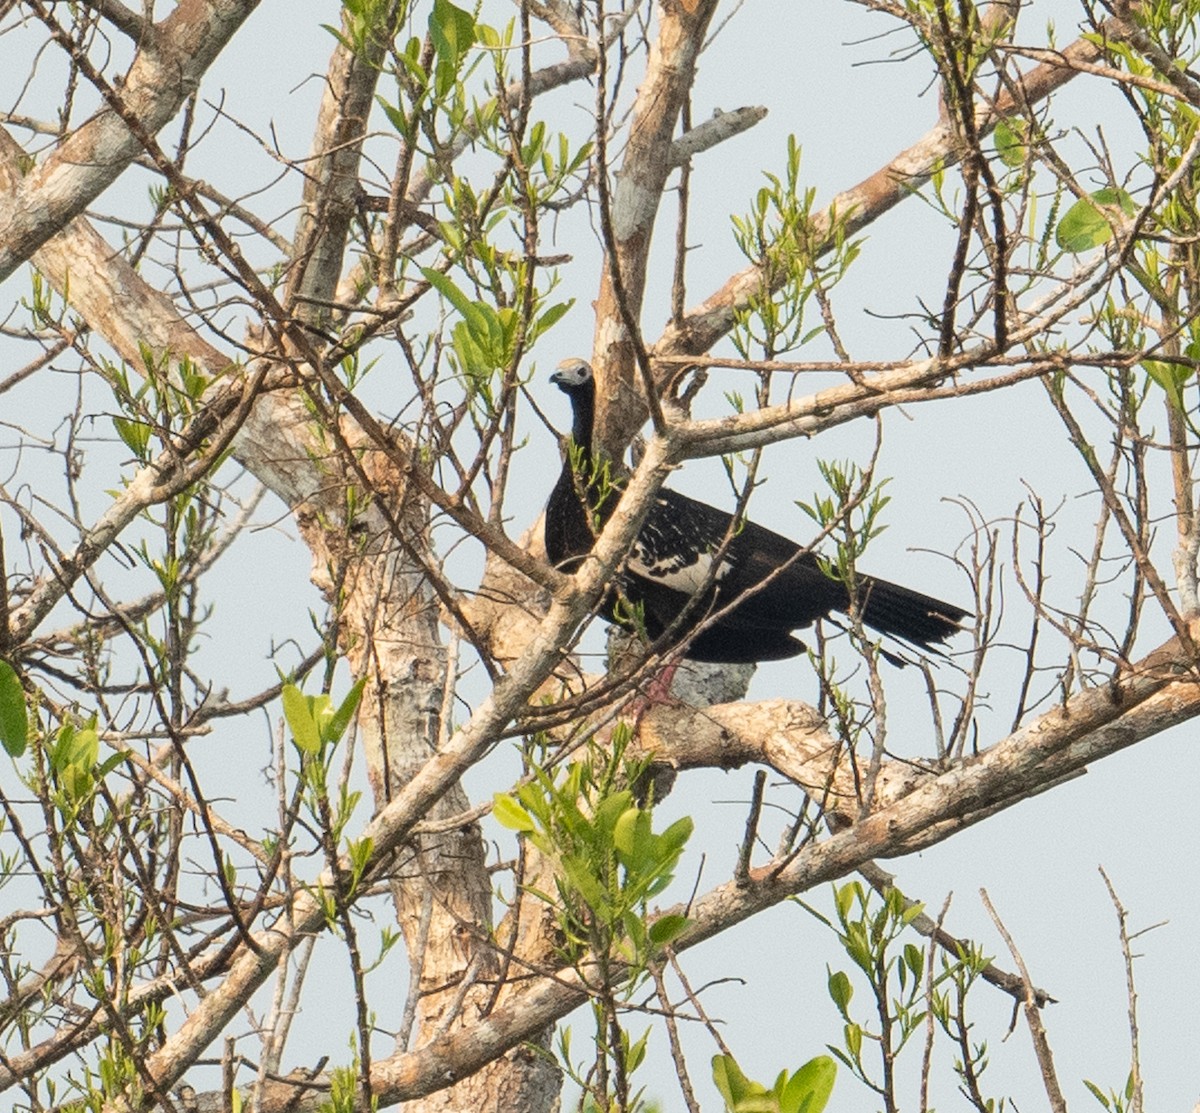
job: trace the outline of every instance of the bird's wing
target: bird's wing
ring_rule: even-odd
[[[689,597],[715,582],[719,583],[730,575],[738,561],[735,546],[726,544],[733,521],[732,515],[669,490],[664,489],[659,493],[630,551],[627,566],[629,572]]]
[[[665,488],[659,495],[632,550],[627,567],[631,573],[689,596],[715,584],[725,602],[750,593],[729,620],[750,627],[794,628],[808,624],[848,603],[844,587],[824,573],[815,557],[793,541],[749,520],[736,524],[731,514]]]

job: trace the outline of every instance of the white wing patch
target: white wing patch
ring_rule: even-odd
[[[690,554],[690,561],[681,554],[657,559],[639,545],[631,552],[628,567],[633,573],[658,582],[674,590],[690,595],[697,593],[712,582],[709,577],[714,561],[710,554]],[[722,562],[714,580],[718,581],[730,572],[728,562]]]
[[[715,580],[709,580],[714,564],[714,554],[723,539],[708,536],[703,523],[686,514],[672,513],[676,509],[660,498],[640,532],[630,553],[628,567],[631,572],[688,595],[694,594],[727,576],[731,570],[730,553],[725,555],[715,573]]]

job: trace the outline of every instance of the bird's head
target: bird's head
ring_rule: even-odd
[[[550,376],[550,380],[562,390],[568,393],[590,384],[593,379],[593,370],[585,360],[578,358],[570,358],[560,363],[554,373]]]

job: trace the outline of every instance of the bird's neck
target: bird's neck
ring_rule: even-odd
[[[573,417],[571,437],[577,449],[581,463],[586,464],[589,471],[593,456],[592,451],[592,441],[594,428],[595,406],[593,391],[583,390],[573,400]]]
[[[591,548],[594,536],[593,516],[594,488],[592,441],[594,418],[594,397],[590,389],[570,393],[573,415],[570,441],[559,477],[551,493],[546,513],[544,538],[547,556],[553,565],[570,570],[565,562],[583,555]]]

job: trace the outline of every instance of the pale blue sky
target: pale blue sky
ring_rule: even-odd
[[[1163,1109],[1189,1109],[1200,1095],[1193,1059],[1200,977],[1190,956],[1200,908],[1192,873],[1199,848],[1193,791],[1200,769],[1191,725],[1108,760],[1083,776],[910,859],[887,864],[905,891],[936,908],[953,891],[949,930],[976,938],[1010,970],[1012,963],[981,907],[978,890],[985,887],[1021,948],[1034,980],[1060,1001],[1043,1015],[1069,1102],[1090,1108],[1082,1077],[1113,1089],[1123,1085],[1128,1062],[1124,985],[1114,915],[1096,865],[1107,868],[1136,929],[1167,921],[1140,943],[1137,970],[1147,1099]],[[771,113],[757,128],[695,161],[689,287],[693,305],[739,266],[728,214],[744,211],[764,169],[781,170],[788,133],[804,147],[804,175],[823,201],[871,172],[929,129],[937,110],[925,59],[863,66],[905,46],[901,37],[869,41],[888,21],[837,0],[806,1],[756,0],[740,8],[702,61],[692,115],[761,102]],[[1011,514],[1030,486],[1064,510],[1052,557],[1052,587],[1067,604],[1079,572],[1069,550],[1091,545],[1089,485],[1034,384],[1014,392],[887,416],[881,470],[892,477],[888,527],[864,565],[912,586],[966,603],[965,589],[936,557],[910,549],[952,550],[965,532],[964,517],[946,498],[969,498],[991,519]],[[705,997],[747,1073],[766,1081],[836,1042],[841,1023],[825,991],[825,964],[848,966],[828,934],[795,906],[782,906],[685,956],[693,985],[720,977],[744,979]],[[315,24],[336,19],[336,4],[267,1],[212,70],[205,97],[225,88],[227,112],[266,134],[270,126],[289,157],[305,153],[320,79],[330,40]],[[308,557],[277,504],[259,516],[275,525],[240,541],[235,575],[219,583],[210,645],[237,697],[271,680],[266,645],[289,635],[307,639],[307,607],[320,605],[307,579]],[[861,260],[836,295],[843,337],[857,359],[901,358],[911,353],[911,332],[895,315],[914,310],[917,294],[938,305],[951,242],[946,229],[915,199],[892,212],[869,231]],[[701,826],[682,872],[689,890],[703,849],[708,855],[702,886],[726,877],[743,825],[753,771],[682,777],[663,814],[693,813]],[[866,425],[769,450],[754,517],[800,539],[808,522],[792,504],[817,486],[816,457],[862,456],[872,436]],[[590,350],[597,249],[584,221],[567,217],[552,246],[577,256],[563,281],[577,306],[536,352],[541,377],[533,389],[544,411],[565,429],[566,403],[543,379],[558,359]],[[312,975],[287,1066],[327,1053],[343,1062],[351,1024],[343,961],[326,947],[327,967]],[[1025,1113],[1045,1106],[1024,1027],[1003,1044],[1010,999],[981,987],[978,1034],[991,1048],[988,1094],[1011,1095]],[[269,180],[270,165],[228,126],[199,152],[194,167],[227,193]],[[266,762],[266,723],[225,728],[197,751],[202,763],[235,771],[228,792],[240,795]],[[556,446],[531,415],[525,427],[533,442],[520,461],[510,508],[522,528],[540,509],[556,459]],[[1057,119],[1089,130],[1101,124],[1118,152],[1129,143],[1117,96],[1092,82],[1061,94]],[[890,739],[900,754],[928,753],[919,675],[887,674],[894,693]],[[788,661],[761,670],[751,694],[812,699],[816,689],[807,664]],[[1019,663],[1012,654],[991,676],[992,712],[984,712],[984,746],[1004,734]],[[1037,0],[1022,16],[1024,41],[1036,40],[1046,19],[1056,18],[1060,43],[1073,38],[1074,6],[1067,0]],[[649,1086],[667,1109],[680,1108],[664,1039],[654,1036]],[[642,321],[651,339],[666,315],[667,252],[661,250]],[[40,388],[7,398],[24,423],[52,425],[56,407]],[[550,125],[582,119],[593,92],[580,86],[556,96]],[[699,1030],[686,1032],[707,1108],[719,1107],[707,1081],[708,1040]],[[715,465],[695,464],[676,477],[674,486],[711,498]],[[95,206],[103,213],[138,204],[145,181],[120,185]],[[843,1074],[831,1109],[872,1109],[868,1095]],[[497,788],[511,760],[501,756],[471,779],[476,795]],[[252,205],[267,216],[283,211],[294,196],[295,179]],[[0,74],[20,70],[19,41],[0,38]],[[960,1108],[947,1070],[936,1090],[939,1109]],[[376,981],[406,977],[395,952]],[[224,805],[241,823],[256,823],[254,806]],[[672,215],[665,210],[657,234],[669,250]],[[1011,618],[1026,613],[1009,578]],[[19,275],[4,287],[9,298],[28,287]],[[921,732],[906,745],[909,714]],[[0,78],[0,93],[9,98],[12,78]]]

